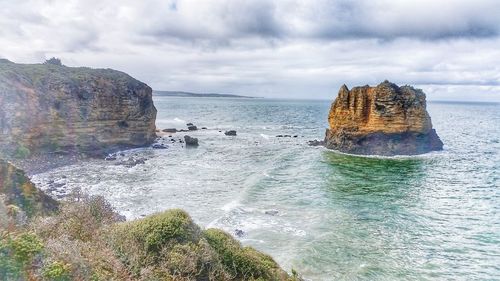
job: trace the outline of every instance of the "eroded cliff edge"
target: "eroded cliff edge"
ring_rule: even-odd
[[[328,120],[329,124],[325,138],[325,147],[343,152],[366,155],[413,155],[441,149],[444,145],[432,127],[431,119],[426,109],[426,96],[421,90],[408,86],[399,87],[392,83],[385,81],[375,87],[366,86],[355,87],[350,90],[344,84],[340,89],[337,97],[331,107]]]
[[[81,67],[77,68],[51,64],[18,64],[5,60],[0,60],[0,148],[10,153],[24,153],[38,151],[76,151],[93,154],[100,153],[113,147],[130,147],[146,145],[154,141],[156,112],[152,99],[152,89],[147,85],[122,72],[109,69],[93,69]]]

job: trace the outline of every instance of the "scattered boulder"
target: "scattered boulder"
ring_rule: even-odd
[[[324,145],[324,141],[314,140],[310,140],[312,141],[308,141],[308,145],[313,146],[320,146]]]
[[[167,145],[160,143],[156,143],[152,145],[152,148],[155,149],[167,149],[168,147]]]
[[[275,137],[279,138],[283,137],[283,135],[278,135]]]
[[[207,130],[207,127],[203,127],[200,129],[204,130]]]
[[[193,125],[189,126],[188,125],[188,129],[189,131],[193,131],[198,130],[197,126]]]
[[[115,165],[123,165],[130,168],[140,164],[145,164],[146,158],[137,158],[137,159],[133,157],[129,157],[128,159],[120,162]]]
[[[267,210],[266,209],[265,214],[268,215],[274,216],[278,214],[279,212],[280,211],[276,210],[272,209],[274,210]]]
[[[227,136],[236,136],[237,134],[235,130],[228,130],[227,132],[226,130],[224,134]]]
[[[163,129],[162,132],[175,133],[177,132],[177,129],[175,128],[165,128],[167,129]]]
[[[117,159],[116,155],[112,155],[114,154],[110,155],[109,155],[105,157],[105,160],[108,161],[113,161]]]
[[[234,233],[235,235],[235,236],[239,237],[243,237],[245,233],[244,232],[243,230],[239,229],[235,229]]]
[[[185,144],[186,142],[186,147],[197,147],[199,145],[198,140],[198,138],[190,137],[192,136],[185,135],[184,138]]]

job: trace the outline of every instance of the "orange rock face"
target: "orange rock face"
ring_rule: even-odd
[[[43,64],[17,64],[6,61],[0,61],[0,150],[5,149],[14,150],[18,147],[25,147],[32,151],[77,151],[94,154],[103,153],[111,147],[132,147],[146,145],[154,141],[156,112],[152,98],[152,88],[122,72],[109,69],[100,69],[80,68]]]
[[[386,81],[375,87],[366,86],[354,88],[350,90],[344,85],[340,89],[338,96],[331,106],[329,117],[329,128],[326,133],[325,142],[326,147],[348,153],[361,154],[394,155],[401,154],[413,155],[441,149],[443,145],[432,126],[431,119],[426,110],[426,103],[425,94],[420,90],[407,86],[399,87],[391,82]]]

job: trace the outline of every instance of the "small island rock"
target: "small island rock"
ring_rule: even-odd
[[[343,84],[337,96],[331,107],[328,120],[330,128],[326,130],[325,147],[343,152],[367,155],[413,155],[441,149],[444,145],[432,127],[431,119],[426,109],[426,97],[422,90],[416,89],[410,86],[399,87],[392,83],[385,81],[375,87],[366,86],[355,87],[350,90]]]

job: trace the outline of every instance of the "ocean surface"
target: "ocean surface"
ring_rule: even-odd
[[[188,134],[199,138],[200,146],[195,149],[185,149],[177,142],[162,150],[147,148],[128,151],[116,161],[95,160],[82,164],[64,167],[33,176],[35,182],[46,188],[52,179],[61,186],[60,192],[79,186],[89,193],[103,195],[123,214],[132,219],[170,208],[186,209],[196,222],[205,227],[217,227],[234,234],[237,229],[245,233],[238,239],[245,245],[250,245],[273,256],[285,270],[295,269],[309,280],[500,280],[500,105],[477,103],[427,103],[434,126],[445,145],[444,151],[409,157],[362,157],[343,154],[307,145],[308,140],[324,138],[330,101],[311,101],[256,99],[156,97],[154,101],[158,111],[157,128],[185,128],[188,122],[207,129]],[[116,164],[130,157],[145,157],[146,163],[131,167]],[[230,129],[237,130],[237,137],[225,136],[223,131]],[[276,135],[298,136],[277,139]],[[177,133],[172,136],[177,139],[186,133]]]

